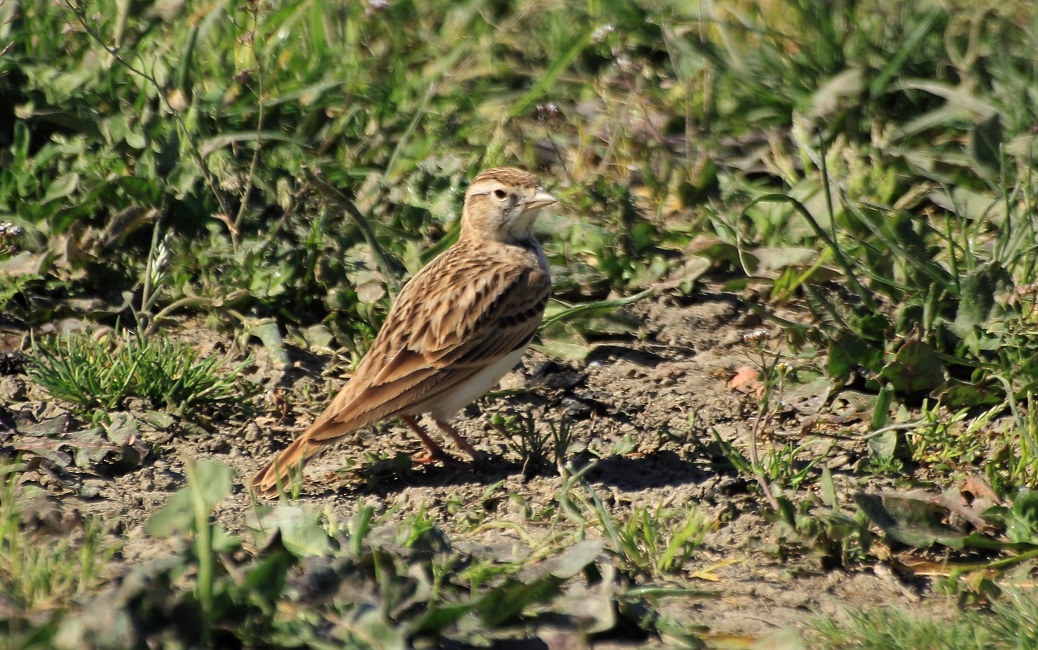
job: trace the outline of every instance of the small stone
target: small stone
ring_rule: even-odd
[[[663,363],[656,366],[652,374],[653,377],[660,381],[671,380],[671,384],[675,380],[684,377],[687,373],[686,369],[672,363]]]
[[[24,399],[24,384],[14,377],[0,376],[0,404],[10,404]]]
[[[254,442],[259,439],[260,431],[258,425],[254,422],[249,421],[245,426],[242,435],[242,436],[246,442]]]
[[[562,405],[565,410],[565,416],[571,418],[580,420],[587,419],[592,413],[592,408],[587,404],[576,399],[568,397],[562,400]]]

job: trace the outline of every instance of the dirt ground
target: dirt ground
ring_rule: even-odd
[[[776,522],[762,514],[768,510],[755,483],[736,473],[721,455],[714,434],[746,453],[758,401],[727,384],[739,368],[755,365],[759,357],[746,335],[770,328],[740,306],[736,296],[709,290],[685,301],[670,297],[646,300],[627,308],[643,322],[637,338],[596,341],[586,362],[557,362],[534,350],[502,381],[503,395],[482,399],[459,415],[457,428],[492,459],[486,467],[425,465],[398,472],[390,461],[371,460],[421,452],[419,442],[398,422],[363,431],[355,443],[336,447],[309,465],[301,505],[348,520],[361,504],[372,504],[390,520],[407,518],[423,506],[451,538],[479,544],[525,546],[518,533],[506,528],[472,525],[487,520],[517,522],[533,538],[547,535],[553,519],[546,515],[562,482],[554,468],[524,478],[516,453],[489,423],[492,413],[531,414],[539,428],[572,420],[570,453],[576,458],[601,458],[587,476],[615,518],[622,519],[637,505],[695,505],[716,524],[684,569],[705,595],[666,601],[664,611],[682,622],[704,626],[707,639],[758,639],[785,628],[795,628],[812,615],[883,604],[943,616],[954,606],[926,580],[901,578],[883,563],[834,567],[809,551],[793,552],[776,538]],[[37,480],[51,496],[40,503],[39,519],[67,523],[89,515],[114,523],[125,544],[119,559],[129,566],[169,551],[143,533],[143,522],[184,484],[183,458],[212,459],[235,468],[237,485],[233,496],[218,505],[219,524],[241,534],[252,503],[241,483],[322,409],[328,380],[337,390],[342,380],[320,374],[330,358],[291,347],[293,365],[285,369],[273,368],[263,350],[257,348],[255,374],[266,384],[265,409],[256,419],[170,432],[143,428],[140,435],[154,450],[138,468],[118,476],[80,475],[81,486],[70,490],[68,477],[50,478],[40,469]],[[65,417],[59,405],[45,403],[22,374],[0,374],[0,446],[10,451],[33,423]],[[847,470],[865,453],[865,443],[843,435],[834,449],[821,443],[841,494],[873,487],[870,480]],[[799,436],[807,414],[794,408],[768,425],[761,448]],[[219,342],[214,333],[193,331],[192,337]],[[271,404],[285,405],[280,415]]]

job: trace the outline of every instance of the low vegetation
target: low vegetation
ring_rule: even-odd
[[[130,473],[177,444],[149,448],[136,435],[145,428],[199,435],[230,417],[259,413],[282,418],[287,406],[250,377],[252,344],[283,368],[294,349],[339,350],[347,367],[363,355],[401,282],[451,242],[463,186],[479,169],[508,163],[536,170],[564,207],[540,224],[557,287],[536,347],[556,360],[580,360],[603,338],[638,337],[638,322],[621,308],[643,300],[691,301],[705,287],[733,294],[763,329],[745,335],[755,366],[739,382],[754,410],[751,445],[704,441],[715,468],[749,484],[773,523],[778,553],[816,554],[831,568],[893,563],[906,575],[940,575],[963,609],[961,622],[944,626],[885,609],[816,619],[803,639],[822,647],[1019,647],[1033,644],[1035,601],[1030,585],[1038,550],[1038,95],[1038,15],[1032,3],[783,0],[690,4],[659,2],[521,3],[319,2],[0,2],[0,375],[26,375],[36,398],[66,405],[75,416],[41,416],[30,436],[9,436],[0,404],[0,444],[5,456],[0,487],[0,625],[16,647],[224,645],[406,647],[415,642],[485,645],[562,620],[584,642],[598,634],[700,646],[701,629],[663,615],[660,602],[697,593],[688,561],[709,531],[724,527],[691,505],[633,505],[619,518],[585,477],[603,454],[572,448],[566,420],[539,427],[521,418],[494,418],[528,476],[551,474],[563,487],[545,503],[526,503],[528,555],[508,558],[460,550],[466,530],[495,525],[492,512],[474,513],[470,528],[447,531],[419,510],[393,525],[360,504],[347,523],[289,502],[251,509],[251,538],[218,528],[211,514],[233,487],[230,469],[187,461],[183,488],[148,521],[148,534],[173,550],[121,577],[106,574],[119,522],[50,522],[27,515],[48,486],[90,497],[85,473]],[[861,442],[862,459],[842,466],[828,455],[829,437]],[[230,343],[202,348],[189,332],[204,328]],[[780,422],[800,423],[795,441],[771,437]],[[856,483],[853,492],[836,488],[836,472]]]

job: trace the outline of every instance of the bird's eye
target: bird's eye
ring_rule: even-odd
[[[494,196],[500,200],[504,200],[505,199],[507,195],[505,191],[501,189],[497,189],[495,190],[494,191]]]

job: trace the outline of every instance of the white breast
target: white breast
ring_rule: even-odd
[[[496,386],[500,379],[519,362],[525,351],[525,347],[509,354],[477,374],[434,403],[424,405],[423,411],[429,413],[436,419],[448,420],[459,410],[477,399]]]

